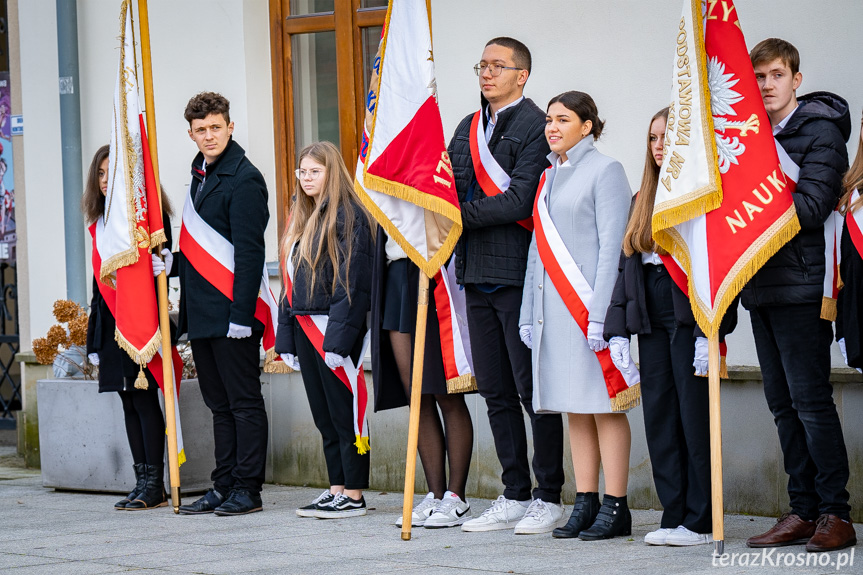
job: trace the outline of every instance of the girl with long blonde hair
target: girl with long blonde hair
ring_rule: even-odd
[[[300,152],[296,187],[287,227],[281,245],[281,262],[290,281],[290,294],[285,294],[280,309],[276,348],[287,365],[302,372],[305,388],[315,423],[322,436],[330,487],[308,505],[297,510],[300,517],[334,518],[366,515],[366,506],[362,491],[368,488],[369,474],[368,438],[361,438],[355,433],[354,396],[335,372],[346,364],[358,365],[361,359],[370,301],[374,222],[355,195],[352,179],[337,148],[329,142],[315,142]],[[297,316],[328,316],[322,343],[316,346],[297,320]]]

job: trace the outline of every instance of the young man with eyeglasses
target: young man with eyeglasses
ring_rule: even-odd
[[[230,121],[228,100],[219,94],[204,91],[188,101],[184,116],[190,126],[189,135],[200,151],[192,162],[192,180],[183,218],[180,272],[181,293],[179,334],[187,333],[192,349],[203,399],[212,412],[216,467],[212,473],[213,488],[194,503],[180,506],[181,514],[239,515],[262,510],[261,490],[264,479],[268,436],[268,422],[261,390],[260,345],[265,326],[254,317],[265,258],[264,232],[269,218],[266,184],[260,172],[248,159],[243,148],[232,139],[234,124]],[[233,272],[225,284],[225,271],[232,264]],[[223,265],[218,258],[232,256],[232,260]]]
[[[532,404],[531,352],[520,340],[518,322],[532,226],[531,213],[540,175],[549,164],[546,156],[550,153],[544,134],[545,113],[522,94],[531,69],[531,54],[524,44],[507,36],[489,40],[475,69],[481,92],[481,109],[462,120],[448,146],[461,207],[463,232],[456,249],[457,279],[466,289],[467,316],[478,391],[486,401],[489,420],[502,470],[503,494],[482,515],[463,524],[463,531],[485,531],[514,528],[516,534],[551,532],[565,518],[559,495],[564,482],[562,417],[558,414],[536,414]],[[522,408],[530,415],[534,446],[533,471],[539,485],[533,490],[527,455],[527,439]]]

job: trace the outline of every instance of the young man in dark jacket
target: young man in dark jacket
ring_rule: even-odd
[[[831,93],[818,92],[797,98],[795,93],[802,80],[797,49],[786,41],[772,38],[755,45],[750,56],[775,137],[800,170],[793,200],[802,230],[758,271],[742,293],[743,304],[750,312],[767,402],[776,422],[786,470],[791,508],[770,530],[747,541],[749,547],[774,547],[805,543],[807,551],[828,551],[856,544],[856,535],[850,519],[849,493],[845,488],[849,477],[848,457],[830,383],[830,348],[833,337],[831,321],[821,318],[823,283],[826,268],[824,226],[842,196],[842,178],[848,166],[846,143],[851,131],[847,102]]]
[[[205,92],[194,96],[187,105],[184,116],[190,125],[189,134],[200,150],[193,161],[190,194],[198,226],[184,213],[185,232],[216,260],[219,256],[207,240],[211,238],[217,243],[227,240],[233,249],[233,274],[227,278],[232,297],[225,296],[224,268],[218,263],[208,265],[183,249],[180,268],[181,295],[180,310],[180,333],[188,333],[204,401],[213,413],[216,467],[212,474],[214,488],[194,503],[180,507],[180,514],[215,513],[219,515],[238,515],[262,510],[260,494],[265,473],[268,424],[260,383],[260,345],[265,326],[254,317],[265,258],[264,232],[269,218],[266,184],[260,172],[246,157],[243,148],[232,140],[233,124],[229,119],[229,101],[217,93]]]
[[[486,45],[480,63],[475,66],[481,89],[481,111],[466,117],[456,130],[449,147],[461,209],[464,230],[456,249],[457,279],[466,289],[467,316],[478,390],[487,403],[488,415],[501,468],[504,494],[480,516],[463,524],[464,531],[483,531],[514,528],[516,533],[543,533],[552,531],[564,517],[560,497],[564,476],[562,467],[563,437],[562,417],[557,414],[535,414],[532,405],[531,351],[520,341],[518,322],[531,232],[519,222],[530,218],[539,178],[548,164],[549,149],[544,135],[545,115],[531,100],[523,98],[523,90],[531,69],[531,54],[524,44],[511,38],[495,38]],[[533,470],[539,486],[533,490],[527,456],[527,442],[522,405],[530,417],[534,441]]]

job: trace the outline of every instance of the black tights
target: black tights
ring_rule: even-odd
[[[446,490],[452,491],[464,500],[473,444],[473,425],[463,394],[422,394],[420,409],[420,431],[418,439],[418,450],[430,491],[434,493],[435,498],[442,498]],[[390,338],[396,362],[406,395],[410,398],[411,376],[412,335],[398,332],[390,331]],[[449,482],[446,477],[446,467],[447,455],[449,462]],[[438,407],[443,418],[443,423],[438,413]]]
[[[165,424],[156,389],[142,391],[127,391],[119,392],[123,407],[125,419],[125,425],[134,463],[142,463],[150,465],[162,465],[164,461],[165,431]]]

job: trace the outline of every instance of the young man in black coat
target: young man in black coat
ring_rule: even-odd
[[[531,54],[524,44],[511,38],[496,38],[488,42],[476,70],[480,82],[483,137],[494,160],[511,179],[508,189],[499,194],[478,185],[470,145],[472,114],[463,119],[449,145],[464,229],[456,249],[457,280],[466,287],[467,316],[478,391],[485,400],[498,458],[502,466],[503,495],[479,517],[462,525],[464,531],[483,531],[514,528],[516,533],[543,533],[552,531],[564,516],[560,496],[564,481],[562,417],[558,414],[533,413],[531,352],[520,340],[518,322],[531,233],[517,222],[531,217],[538,181],[548,162],[549,149],[544,135],[545,113],[522,94],[531,69]],[[534,443],[533,469],[538,485],[533,491],[527,456],[527,443],[522,406],[531,419]]]
[[[846,143],[851,131],[847,102],[831,93],[818,92],[797,98],[795,93],[802,80],[797,49],[786,41],[772,38],[755,45],[750,56],[775,137],[800,169],[793,200],[802,230],[758,271],[742,293],[743,304],[750,312],[766,398],[777,426],[788,482],[791,512],[782,516],[772,529],[747,541],[749,547],[774,547],[805,543],[807,551],[828,551],[856,544],[856,535],[850,519],[849,493],[846,489],[849,473],[848,459],[840,422],[832,396],[830,348],[833,337],[831,322],[821,317],[825,260],[824,224],[842,196],[842,178],[848,166]]]
[[[260,383],[260,347],[264,326],[254,316],[265,259],[264,233],[269,217],[266,184],[261,174],[245,156],[245,152],[231,137],[233,125],[229,118],[229,101],[217,93],[205,92],[192,97],[186,108],[185,117],[190,125],[189,135],[200,149],[192,164],[191,200],[198,215],[210,228],[233,245],[233,298],[226,297],[212,282],[213,277],[209,269],[196,269],[186,257],[181,258],[180,271],[181,292],[180,313],[180,333],[188,333],[204,401],[213,413],[216,467],[212,474],[214,488],[194,503],[179,507],[182,514],[215,513],[219,515],[238,515],[262,510],[260,494],[265,473],[268,424]]]

